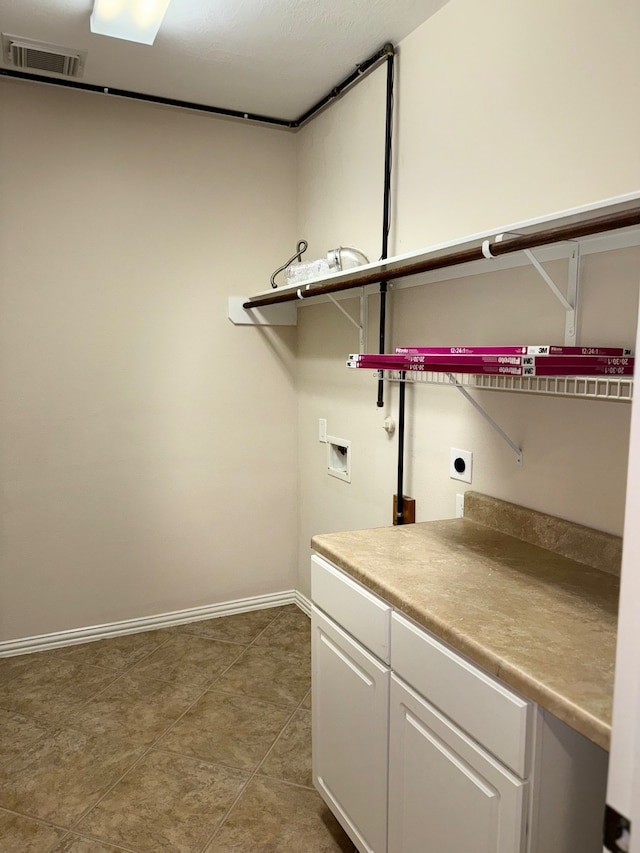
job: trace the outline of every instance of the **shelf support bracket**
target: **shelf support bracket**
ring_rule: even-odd
[[[516,463],[519,467],[523,465],[523,451],[504,431],[483,408],[456,379],[453,374],[448,374],[449,380],[465,398],[480,414],[487,422],[491,427],[514,452],[516,456]]]
[[[565,345],[576,345],[578,334],[578,317],[579,301],[580,289],[579,288],[581,269],[580,243],[575,243],[572,247],[569,259],[567,296],[568,300],[573,307],[571,312],[567,312],[566,316],[565,331]]]
[[[368,303],[365,294],[364,286],[360,294],[360,319],[356,320],[351,315],[331,294],[327,294],[328,298],[343,315],[358,329],[359,335],[359,349],[360,353],[366,352],[366,333],[368,317]]]
[[[530,249],[523,249],[524,254],[540,275],[561,304],[566,313],[564,345],[575,345],[577,336],[577,325],[576,321],[577,313],[579,269],[579,245],[574,245],[571,250],[569,261],[567,296],[566,298],[548,273]]]
[[[575,346],[577,339],[577,321],[580,266],[580,250],[579,243],[573,243],[569,256],[567,297],[563,294],[551,277],[530,249],[523,249],[522,252],[534,267],[561,304],[566,313],[565,324],[564,346]],[[508,232],[497,235],[495,239],[496,243],[500,242],[506,237],[521,237],[521,234]],[[482,251],[485,257],[493,257],[489,245],[489,241],[485,241]]]

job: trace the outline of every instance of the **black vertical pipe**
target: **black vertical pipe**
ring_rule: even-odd
[[[384,47],[388,51],[387,59],[386,114],[383,207],[382,246],[381,260],[385,260],[388,256],[388,245],[390,228],[391,206],[391,185],[393,109],[394,69],[395,50],[391,44]],[[385,351],[387,282],[381,282],[380,287],[380,314],[379,337],[379,351],[382,355]],[[381,377],[378,382],[377,406],[381,408],[384,404],[384,384]]]
[[[387,57],[386,120],[385,133],[384,193],[383,204],[382,252],[381,260],[388,258],[388,245],[390,229],[391,205],[392,134],[393,128],[394,50],[390,45],[390,51]],[[397,525],[404,525],[404,446],[405,430],[406,372],[400,372],[399,393],[397,481],[396,514],[395,521]],[[380,282],[380,312],[379,351],[382,355],[385,351],[387,282]],[[381,373],[378,382],[378,391],[377,406],[381,408],[384,404],[383,394],[384,384]]]
[[[403,484],[405,421],[405,400],[406,384],[405,380],[406,372],[400,372],[399,395],[398,438],[398,457],[397,480],[396,525],[404,525],[404,517]]]

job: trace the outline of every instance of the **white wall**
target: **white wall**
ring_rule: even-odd
[[[403,42],[400,57],[398,196],[396,252],[511,222],[515,222],[624,193],[639,185],[638,111],[630,107],[640,74],[637,40],[640,29],[640,8],[635,0],[622,0],[613,6],[594,0],[489,0],[488,4],[467,0],[453,0]]]
[[[394,252],[398,253],[635,190],[640,186],[640,117],[633,104],[640,75],[640,9],[633,1],[607,6],[596,2],[539,0],[525,2],[452,0],[399,46],[394,137]],[[474,489],[615,533],[622,533],[630,407],[618,404],[483,393],[479,397],[489,412],[525,451],[524,468],[517,468],[512,453],[452,388],[409,388],[406,492],[416,498],[418,520],[453,516],[456,493],[466,488],[447,477],[450,446],[474,451]],[[331,305],[306,306],[299,309],[300,540],[299,545],[300,589],[308,591],[308,539],[316,532],[390,524],[395,480],[395,445],[381,428],[385,414],[395,414],[396,392],[390,389],[383,410],[375,408],[375,381],[364,372],[346,371],[343,358],[357,347],[357,336]],[[298,135],[298,232],[319,256],[334,245],[353,243],[376,258],[380,250],[385,71],[381,68]],[[481,344],[562,343],[564,313],[533,270],[522,270],[398,291],[393,297],[390,344]],[[628,345],[635,340],[640,252],[631,248],[615,255],[591,256],[584,262],[580,343]],[[327,478],[317,418],[327,417],[330,432],[353,442],[353,482],[349,485]],[[566,278],[564,263],[549,265],[561,284]],[[376,349],[375,319],[372,315],[368,351]]]
[[[226,320],[227,295],[257,293],[300,237],[310,241],[309,258],[337,245],[354,244],[376,259],[381,243],[385,73],[379,68],[297,135],[93,95],[0,79],[0,481],[2,485],[0,560],[0,641],[213,603],[294,587],[308,593],[308,543],[312,533],[390,523],[395,480],[395,442],[381,428],[386,413],[396,414],[396,389],[388,389],[383,410],[375,407],[375,382],[364,372],[346,371],[343,358],[358,345],[355,331],[332,305],[303,306],[298,330],[235,328]],[[640,185],[639,116],[633,107],[640,70],[640,7],[632,0],[611,6],[591,0],[452,1],[401,44],[397,68],[392,253],[634,190]],[[446,476],[449,446],[474,450],[474,488],[610,531],[621,533],[629,419],[629,406],[484,394],[482,402],[525,451],[525,467],[517,470],[510,452],[453,390],[421,387],[409,390],[406,491],[417,499],[418,520],[452,515],[458,486]],[[562,314],[533,272],[521,272],[397,292],[390,307],[391,344],[404,343],[483,343],[552,342],[562,338]],[[591,259],[584,264],[583,341],[622,344],[634,339],[639,261],[637,249]],[[349,485],[326,476],[325,446],[317,441],[317,418],[327,417],[330,433],[353,441],[353,482]],[[370,349],[375,349],[377,298],[371,298]]]
[[[279,130],[243,125],[196,114],[3,79],[0,131],[0,476],[2,487],[0,641],[215,603],[294,587],[296,510],[295,331],[236,328],[227,320],[227,296],[268,288],[268,274],[289,251],[294,239],[294,137]]]

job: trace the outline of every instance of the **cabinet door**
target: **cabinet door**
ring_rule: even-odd
[[[393,675],[391,679],[389,803],[389,853],[510,853],[520,853],[524,848],[525,793],[527,785],[507,770],[426,701]]]
[[[316,788],[362,853],[385,853],[387,826],[387,761],[389,670],[314,606],[312,610],[312,655],[313,677],[312,710],[313,776]]]

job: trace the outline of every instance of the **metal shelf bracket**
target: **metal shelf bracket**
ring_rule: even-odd
[[[580,257],[579,245],[575,244],[572,248],[569,256],[567,298],[561,291],[548,273],[530,249],[524,249],[523,253],[538,272],[562,306],[566,313],[564,343],[568,346],[575,346],[577,338],[577,318],[579,287]]]
[[[447,374],[450,381],[473,407],[477,410],[492,428],[509,446],[514,452],[516,456],[516,464],[521,467],[523,464],[523,451],[504,431],[483,408],[458,381],[453,374]]]
[[[360,293],[360,317],[357,321],[331,294],[327,294],[328,298],[343,315],[358,329],[359,335],[359,352],[362,353],[366,352],[366,334],[368,319],[368,303],[365,292],[364,286]]]
[[[575,243],[572,247],[569,256],[567,295],[566,297],[530,249],[525,248],[521,251],[537,271],[564,309],[566,314],[564,344],[568,346],[575,346],[577,338],[577,315],[578,305],[580,262],[580,251],[579,244]],[[494,244],[502,242],[505,238],[516,238],[524,236],[515,232],[507,232],[496,235]],[[486,259],[496,257],[491,251],[490,240],[484,240],[482,247],[482,253]]]

